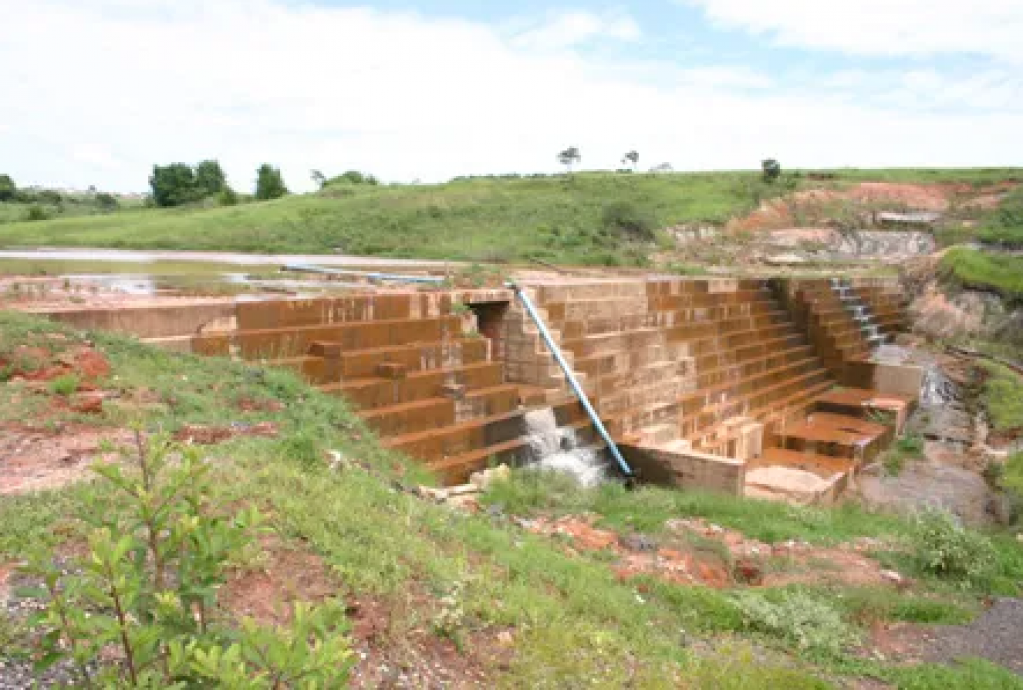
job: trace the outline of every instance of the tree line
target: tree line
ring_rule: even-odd
[[[149,181],[153,203],[159,207],[171,207],[194,203],[213,198],[223,205],[238,204],[239,194],[227,184],[226,175],[217,160],[205,160],[193,166],[185,163],[174,163],[167,165],[154,165]],[[258,201],[281,198],[289,193],[279,168],[264,163],[257,170],[255,197]]]

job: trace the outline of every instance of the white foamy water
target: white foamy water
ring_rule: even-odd
[[[550,407],[527,412],[524,416],[526,427],[526,437],[531,450],[532,466],[541,469],[555,471],[571,475],[584,487],[595,486],[606,479],[606,464],[601,451],[590,447],[580,447],[575,430],[558,427],[554,413]]]

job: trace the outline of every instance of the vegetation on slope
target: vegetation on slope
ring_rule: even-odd
[[[993,362],[982,362],[981,366],[986,374],[981,395],[982,402],[987,412],[993,429],[999,432],[1007,433],[1023,431],[1023,381],[1020,376],[1006,366]]]
[[[979,234],[981,241],[1012,247],[1018,247],[1023,246],[1023,187],[1018,187],[1004,198],[998,209],[985,219],[983,228]]]
[[[624,260],[619,250],[636,234],[641,239],[656,228],[686,221],[707,220],[723,221],[750,202],[736,174],[646,175],[579,174],[569,177],[502,180],[476,180],[428,186],[329,185],[319,193],[227,208],[154,210],[142,215],[57,220],[28,226],[6,226],[0,230],[0,243],[174,249],[216,249],[267,252],[345,253],[390,256],[507,261],[538,259],[576,263],[618,263]]]
[[[350,182],[346,179],[327,180],[319,192],[270,201],[209,208],[190,206],[87,218],[66,218],[0,227],[0,245],[82,246],[315,253],[341,252],[354,254],[460,260],[518,262],[536,259],[562,263],[627,265],[645,262],[654,231],[682,223],[722,222],[751,210],[762,201],[823,178],[827,183],[859,180],[990,182],[1023,175],[1014,170],[845,170],[791,173],[775,184],[764,183],[756,172],[681,173],[578,173],[567,176],[496,176],[457,180],[441,185],[382,185]]]
[[[941,266],[946,276],[965,288],[995,292],[1010,302],[1018,302],[1023,300],[1023,257],[989,252],[962,247],[955,247],[946,252],[942,260]]]
[[[384,451],[342,400],[322,395],[289,375],[230,362],[165,353],[120,337],[82,334],[22,315],[0,313],[0,358],[9,362],[75,348],[90,338],[109,360],[113,372],[97,385],[113,394],[98,415],[81,416],[53,403],[65,394],[11,379],[0,385],[0,424],[33,421],[53,433],[87,423],[115,431],[131,421],[173,433],[190,424],[248,427],[265,421],[278,427],[278,438],[239,437],[211,447],[207,453],[213,506],[256,507],[267,517],[269,543],[323,560],[335,592],[355,611],[384,611],[374,642],[396,654],[419,645],[444,645],[450,659],[472,659],[495,687],[677,687],[682,678],[694,688],[826,688],[843,675],[885,678],[901,688],[1023,687],[1012,675],[991,665],[888,667],[855,654],[852,646],[875,618],[932,623],[962,623],[988,591],[1012,591],[1023,575],[1023,557],[1011,538],[987,538],[945,524],[924,540],[918,525],[852,508],[818,510],[650,488],[630,492],[615,484],[583,491],[556,477],[523,472],[494,487],[485,499],[491,510],[467,516],[423,500],[402,488],[424,480],[415,467]],[[889,555],[903,571],[921,578],[912,596],[880,588],[793,587],[737,592],[676,584],[650,577],[622,578],[607,564],[606,554],[566,548],[560,541],[525,531],[508,517],[590,511],[621,532],[662,533],[667,518],[702,517],[774,543],[795,539],[824,544],[865,536],[906,546]],[[103,483],[81,483],[58,491],[6,498],[0,505],[0,561],[20,560],[36,545],[59,549],[82,538],[89,505],[115,500]],[[956,570],[933,567],[935,544],[942,563],[955,563],[958,553],[985,553],[993,558],[982,578],[965,578]],[[340,452],[334,468],[323,459],[327,448]],[[0,616],[0,636],[19,624]],[[415,655],[390,661],[414,664]],[[6,636],[24,643],[24,633]]]

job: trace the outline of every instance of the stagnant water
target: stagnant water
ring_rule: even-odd
[[[558,427],[555,415],[551,407],[528,411],[524,416],[526,428],[526,437],[529,443],[532,466],[539,469],[555,471],[567,474],[575,478],[579,484],[585,487],[593,486],[602,482],[607,478],[607,463],[602,449],[591,447],[581,446],[574,429]]]

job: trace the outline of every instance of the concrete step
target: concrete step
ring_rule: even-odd
[[[501,363],[484,361],[472,364],[410,373],[402,378],[375,377],[345,381],[319,386],[320,390],[329,394],[342,395],[364,410],[380,408],[404,402],[411,402],[436,397],[444,397],[444,386],[459,386],[472,390],[497,386],[504,382],[504,369]]]

